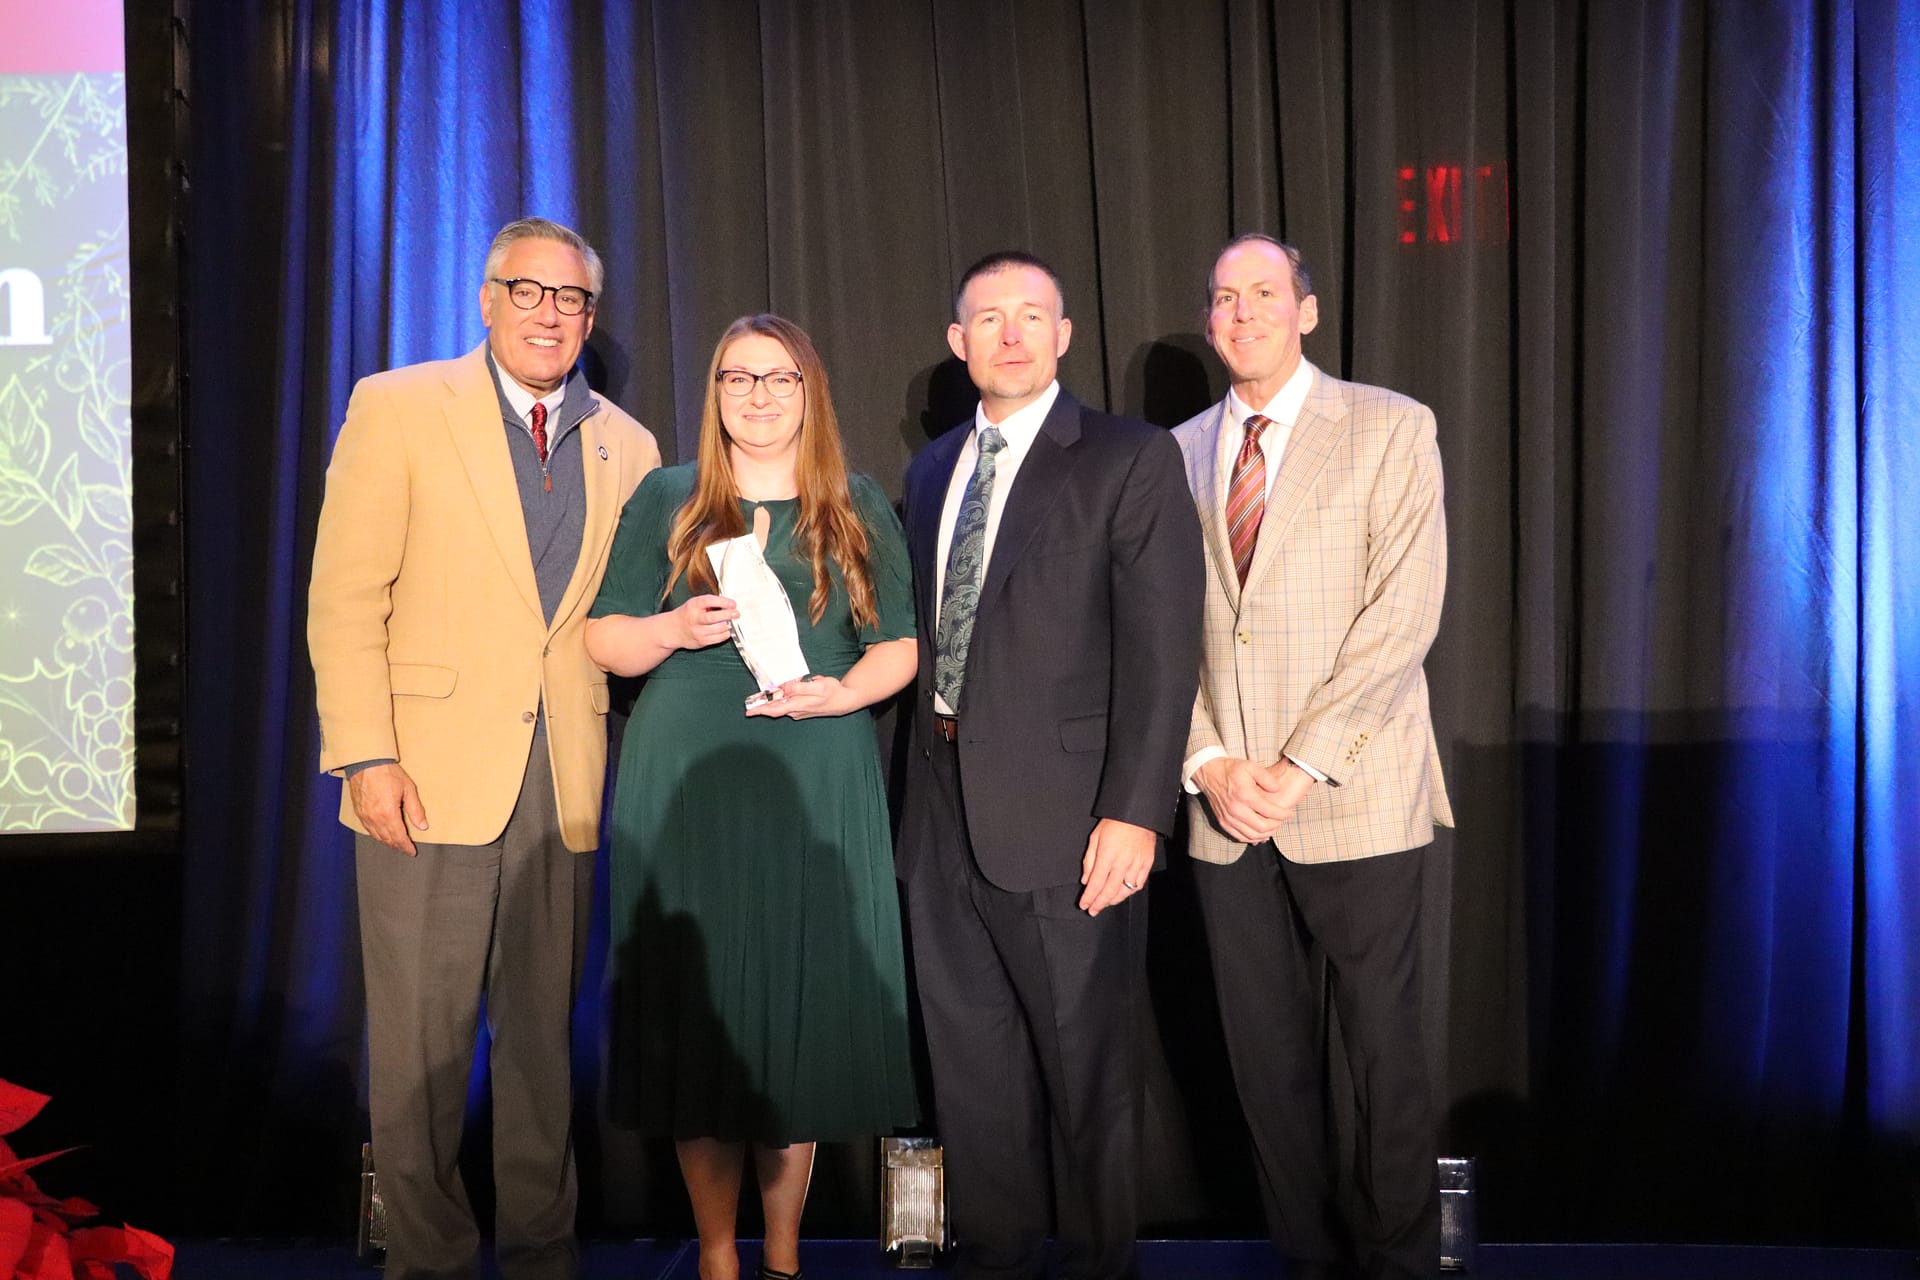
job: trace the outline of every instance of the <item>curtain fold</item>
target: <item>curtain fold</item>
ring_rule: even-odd
[[[1859,459],[1859,570],[1856,597],[1858,644],[1856,802],[1858,816],[1855,931],[1861,1034],[1855,1047],[1869,1132],[1889,1146],[1910,1151],[1920,1136],[1920,933],[1920,805],[1919,708],[1909,689],[1920,664],[1920,548],[1913,537],[1914,479],[1920,472],[1920,367],[1920,244],[1902,215],[1920,195],[1920,10],[1888,4],[1859,14],[1850,51],[1857,78],[1852,95],[1857,133],[1850,149],[1854,202],[1836,211],[1857,268],[1851,360],[1856,375],[1848,389]]]

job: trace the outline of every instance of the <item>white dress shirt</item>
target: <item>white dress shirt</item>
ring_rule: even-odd
[[[979,455],[978,440],[980,430],[990,426],[999,431],[1006,442],[995,458],[995,479],[987,511],[981,569],[983,581],[990,565],[998,527],[1016,475],[1060,392],[1057,380],[1049,384],[1037,400],[1008,416],[1006,420],[997,424],[987,420],[983,403],[976,411],[975,425],[955,462],[943,506],[935,562],[934,602],[936,610],[935,631],[938,635],[938,611],[943,602],[944,576],[955,524]],[[953,710],[937,692],[933,703],[938,714],[953,715]]]
[[[1232,481],[1232,473],[1244,440],[1246,420],[1257,412],[1270,419],[1260,438],[1265,471],[1263,499],[1269,497],[1291,434],[1312,383],[1314,367],[1302,358],[1290,378],[1266,404],[1257,410],[1246,405],[1231,388],[1226,399],[1225,422],[1216,442],[1216,468],[1219,478],[1218,506],[1224,512]],[[1194,777],[1199,768],[1214,759],[1226,757],[1226,751],[1218,746],[1207,746],[1190,756],[1183,767],[1183,788],[1190,794],[1200,794]],[[1324,782],[1327,775],[1295,759],[1294,763],[1314,777],[1316,782]]]
[[[1268,418],[1271,424],[1263,430],[1260,441],[1265,467],[1265,486],[1262,496],[1269,496],[1291,434],[1312,382],[1313,366],[1302,359],[1288,380],[1263,408],[1256,410],[1247,406],[1234,391],[1229,390],[1226,402],[1226,421],[1216,443],[1216,453],[1220,507],[1224,510],[1231,486],[1233,470],[1243,443],[1246,420],[1257,412]]]

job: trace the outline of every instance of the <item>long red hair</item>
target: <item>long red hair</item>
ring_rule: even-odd
[[[825,613],[832,587],[829,564],[839,566],[856,624],[873,627],[878,619],[869,565],[870,545],[865,527],[853,508],[840,436],[825,367],[806,332],[778,315],[764,313],[738,318],[725,331],[714,348],[705,392],[694,489],[674,517],[668,542],[670,570],[663,601],[684,574],[693,590],[713,593],[718,586],[705,547],[749,532],[740,510],[726,432],[721,419],[716,377],[727,349],[736,339],[757,333],[781,342],[801,375],[804,410],[795,464],[798,504],[793,550],[811,557],[814,583],[807,612],[816,626]]]

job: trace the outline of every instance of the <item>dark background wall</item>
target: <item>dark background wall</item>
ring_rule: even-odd
[[[1062,378],[1086,400],[1171,425],[1220,395],[1224,377],[1199,336],[1206,267],[1231,233],[1262,228],[1298,242],[1311,260],[1323,320],[1306,353],[1330,373],[1388,385],[1431,403],[1440,421],[1452,563],[1446,619],[1427,668],[1459,822],[1429,887],[1433,1030],[1451,1151],[1481,1157],[1483,1226],[1493,1239],[1914,1240],[1920,1175],[1920,887],[1914,708],[1898,690],[1920,674],[1920,589],[1901,523],[1920,470],[1913,434],[1920,263],[1894,212],[1914,196],[1920,18],[1890,0],[1768,4],[1609,0],[1200,3],[568,3],[235,1],[191,12],[188,795],[183,847],[138,867],[14,859],[0,868],[38,919],[22,936],[79,999],[34,998],[58,1033],[0,1069],[68,1099],[126,1205],[205,1231],[325,1230],[350,1210],[364,1071],[348,841],[332,819],[337,784],[314,775],[315,727],[303,642],[305,577],[325,458],[356,377],[477,344],[479,259],[499,223],[535,211],[579,225],[609,260],[589,374],[657,432],[669,461],[690,451],[711,341],[735,314],[770,307],[808,327],[826,357],[854,463],[894,491],[912,451],[971,407],[942,341],[956,271],[987,249],[1025,246],[1061,268],[1077,333]],[[1151,1218],[1166,1231],[1258,1231],[1189,898],[1179,864],[1155,885]],[[662,1157],[589,1123],[590,1225],[671,1228],[682,1211]],[[861,1224],[871,1161],[850,1151],[827,1159],[809,1228]],[[585,996],[578,1058],[584,1120],[596,1089],[599,1000]]]

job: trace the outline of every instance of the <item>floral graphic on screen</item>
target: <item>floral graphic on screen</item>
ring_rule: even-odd
[[[129,314],[124,80],[118,73],[56,76],[0,76],[0,829],[48,831],[131,827],[133,820],[133,678]]]

